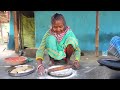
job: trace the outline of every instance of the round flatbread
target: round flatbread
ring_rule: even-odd
[[[22,76],[27,75],[31,73],[35,70],[35,67],[30,65],[17,65],[19,66],[14,66],[9,72],[10,75],[13,76]]]

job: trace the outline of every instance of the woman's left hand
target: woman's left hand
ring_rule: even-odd
[[[78,60],[74,60],[76,61],[73,61],[73,66],[77,69],[81,68],[80,67],[80,62]]]

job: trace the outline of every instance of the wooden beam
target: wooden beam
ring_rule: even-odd
[[[96,31],[95,44],[96,49],[95,54],[97,58],[99,55],[99,11],[96,11]]]
[[[19,41],[18,34],[18,30],[17,17],[17,12],[15,11],[13,11],[14,21],[14,34],[15,46],[15,52],[18,53],[19,49]]]

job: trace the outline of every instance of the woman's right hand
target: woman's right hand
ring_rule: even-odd
[[[42,60],[40,60],[42,59],[38,60],[38,64],[37,69],[38,74],[41,75],[45,74],[45,69],[42,63]]]

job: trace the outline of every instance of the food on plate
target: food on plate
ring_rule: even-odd
[[[48,69],[48,74],[52,76],[61,77],[63,77],[72,75],[73,71],[72,67],[71,69],[69,65],[68,66],[60,65],[56,65],[58,66],[53,66],[49,68]],[[63,68],[64,66],[64,70]],[[57,69],[57,70],[56,71],[56,69]]]
[[[24,63],[27,58],[22,56],[18,57],[17,55],[17,57],[13,57],[5,58],[5,62],[8,64],[12,65],[16,65]]]
[[[48,70],[48,72],[60,71],[61,70],[68,69],[72,67],[71,65],[61,65],[63,66],[58,66],[54,68],[53,67]]]
[[[10,73],[16,74],[19,73],[23,73],[28,72],[32,70],[32,66],[26,65],[18,65],[20,66],[16,66],[15,69],[13,69]]]

